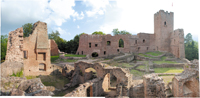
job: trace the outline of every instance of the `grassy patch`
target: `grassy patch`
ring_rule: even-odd
[[[28,80],[31,79],[38,78],[38,76],[26,76],[27,81]]]
[[[86,57],[86,55],[82,55],[70,54],[65,54],[65,57]]]
[[[179,68],[154,68],[155,73],[180,73],[184,70],[183,69]]]
[[[175,75],[170,75],[172,76],[159,76],[162,77],[165,84],[165,86],[170,82],[171,82],[174,76]]]
[[[127,63],[122,63],[122,66],[127,68],[132,67],[134,66]]]
[[[162,52],[156,51],[154,52],[149,52],[145,53],[153,56],[158,56],[164,54]]]
[[[145,69],[147,67],[145,65],[141,65],[136,68],[138,69]]]
[[[64,60],[63,59],[60,61],[69,62],[75,62],[79,60],[72,60],[68,59]]]
[[[166,57],[164,56],[160,58],[162,59],[160,60],[165,61]]]
[[[57,59],[59,59],[59,56],[51,56],[51,62],[56,62]]]
[[[22,71],[15,73],[17,74],[14,73],[10,76],[19,77],[23,77],[23,70],[20,70]]]
[[[155,58],[141,53],[137,54],[144,57],[153,58]]]
[[[70,82],[69,81],[66,77],[64,77],[61,75],[46,75],[44,76],[39,76],[39,77],[44,85],[47,86],[54,86],[54,87],[59,89],[63,88],[64,85]]]
[[[135,76],[143,76],[144,74],[144,72],[141,72],[133,69],[129,72]]]
[[[172,61],[153,61],[153,63],[160,64],[166,63],[169,64],[176,64],[178,62]]]

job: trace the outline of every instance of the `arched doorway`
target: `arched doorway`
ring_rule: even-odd
[[[98,57],[98,53],[97,52],[93,52],[91,56],[94,57]]]
[[[121,38],[119,41],[119,47],[124,48],[124,42]]]
[[[97,73],[95,69],[90,67],[90,68],[85,69],[85,80],[91,80],[95,78],[97,78]]]

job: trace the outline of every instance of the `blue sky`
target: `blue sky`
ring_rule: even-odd
[[[60,37],[68,41],[74,38],[75,35],[79,34],[84,32],[90,34],[96,31],[102,31],[107,34],[112,34],[112,30],[116,28],[120,30],[125,30],[135,35],[140,32],[150,33],[154,33],[154,13],[158,12],[161,8],[162,9],[169,12],[174,12],[174,30],[180,28],[184,29],[184,34],[191,33],[195,41],[198,41],[199,25],[200,21],[199,20],[200,15],[199,12],[200,7],[198,1],[187,1],[169,0],[165,1],[159,0],[114,0],[110,1],[106,0],[81,0],[77,1],[71,0],[1,0],[1,35],[7,34],[12,31],[20,27],[26,23],[34,23],[39,20],[47,23],[48,27],[48,33],[57,30],[59,31],[61,35]]]

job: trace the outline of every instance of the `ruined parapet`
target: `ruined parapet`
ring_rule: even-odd
[[[182,29],[178,29],[174,30],[171,34],[170,39],[170,52],[174,55],[176,56],[174,57],[181,58],[185,58],[185,54],[184,41],[184,30]]]
[[[164,89],[165,90],[163,79],[156,74],[148,74],[143,76],[144,91],[144,97],[147,98],[156,98],[154,97],[164,98],[166,97],[165,93]]]
[[[7,49],[6,58],[5,60],[9,62],[23,62],[23,29],[22,27],[15,30],[16,31],[11,31],[9,34],[8,38]]]
[[[101,78],[96,78],[92,80],[91,80],[79,85],[80,86],[76,88],[76,89],[69,93],[65,95],[63,96],[65,97],[94,97],[92,96],[96,97],[99,96],[103,93],[101,89],[100,91],[100,87],[102,82]]]
[[[199,72],[193,69],[185,69],[182,73],[175,75],[175,76],[172,80],[172,92],[174,97],[199,97],[199,82],[198,78],[199,76]]]

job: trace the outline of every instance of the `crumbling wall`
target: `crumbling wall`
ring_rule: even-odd
[[[129,93],[129,97],[134,98],[144,98],[144,85],[142,84],[138,84],[140,85],[137,85],[133,87],[131,87]]]
[[[23,27],[19,28],[14,31],[12,31],[9,33],[7,45],[6,58],[5,60],[11,62],[23,62],[23,28],[21,28]]]
[[[165,93],[165,89],[163,79],[156,74],[148,74],[143,76],[144,91],[144,97],[147,98],[153,98],[157,97],[162,98],[166,97]]]
[[[176,29],[178,30],[173,30],[175,31],[171,33],[171,35],[170,42],[171,40],[170,47],[170,52],[174,55],[176,56],[174,57],[181,58],[185,58],[185,54],[184,41],[184,33],[183,29]]]
[[[37,21],[39,22],[34,23],[33,28],[32,34],[29,35],[29,37],[25,37],[24,39],[23,48],[24,53],[26,53],[26,57],[24,57],[24,72],[26,76],[30,75],[34,76],[41,75],[47,75],[51,73],[51,68],[52,68],[50,60],[50,47],[48,39],[47,28],[47,24],[43,22]]]
[[[197,77],[199,77],[199,72],[197,70],[189,69],[185,69],[182,73],[175,75],[175,76],[172,80],[172,92],[174,97],[199,97],[199,81]]]
[[[110,34],[106,35],[92,35],[84,34],[80,36],[79,43],[79,47],[76,54],[80,54],[92,56],[90,55],[95,52],[98,53],[99,58],[100,57],[108,57],[111,55],[116,55],[120,53],[143,53],[151,51],[155,51],[170,52],[174,54],[177,58],[183,58],[185,57],[184,48],[184,33],[182,29],[180,29],[173,31],[174,30],[173,25],[174,27],[174,14],[173,12],[169,12],[162,10],[160,10],[160,11],[154,14],[154,34],[143,33],[139,33],[136,35],[128,35],[130,34],[124,35],[119,35],[111,36]],[[124,43],[124,47],[119,47],[119,40],[122,39]],[[174,44],[174,39],[178,39],[177,40]],[[179,32],[181,33],[176,33]]]
[[[72,87],[76,85],[86,83],[84,82],[88,81],[88,76],[85,71],[88,68],[92,68],[96,70],[97,77],[102,79],[102,82],[99,88],[102,88],[102,90],[109,87],[110,80],[107,78],[107,74],[109,74],[114,75],[117,79],[117,85],[121,85],[121,87],[116,87],[116,89],[123,89],[118,91],[123,91],[119,93],[121,93],[121,96],[129,96],[129,90],[131,86],[132,78],[132,74],[127,70],[129,69],[125,69],[117,67],[113,67],[109,68],[103,66],[105,65],[101,63],[96,63],[92,64],[94,63],[81,62],[83,61],[79,62],[75,63],[74,68],[75,68],[74,72],[72,76],[71,85]],[[104,83],[108,83],[107,85]],[[104,87],[101,86],[106,86]],[[108,82],[105,82],[106,81]]]
[[[49,40],[50,44],[50,50],[51,56],[54,56],[59,55],[59,51],[57,50],[59,50],[57,45],[55,41],[52,39]]]
[[[103,95],[103,89],[101,85],[102,85],[102,79],[100,78],[96,78],[94,79],[89,81],[82,84],[80,84],[80,86],[76,88],[76,89],[69,93],[64,96],[65,97],[96,97],[101,95],[102,93]],[[89,89],[89,92],[86,91]]]
[[[21,28],[23,27],[19,28],[14,31],[12,31],[9,33],[7,45],[6,57],[5,62],[4,61],[1,65],[1,76],[5,77],[13,74],[13,73],[17,74],[16,73],[21,71],[21,69],[22,71],[24,66],[23,61],[23,28]]]

